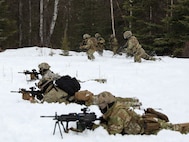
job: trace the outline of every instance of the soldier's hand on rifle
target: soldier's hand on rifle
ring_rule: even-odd
[[[25,100],[30,100],[32,96],[31,97],[29,92],[27,92],[21,91],[22,95],[22,99]]]
[[[20,92],[22,93],[22,98],[23,100],[27,100],[31,102],[31,103],[35,103],[36,101],[34,97],[30,95],[31,94],[23,89],[22,88]]]

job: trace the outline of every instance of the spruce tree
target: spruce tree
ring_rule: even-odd
[[[5,43],[6,43],[7,40],[8,42],[8,38],[14,34],[16,30],[14,29],[16,29],[15,26],[15,21],[14,21],[9,18],[9,14],[8,7],[5,1],[6,0],[0,0],[0,48],[3,48]]]

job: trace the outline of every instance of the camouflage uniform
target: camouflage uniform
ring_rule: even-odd
[[[102,56],[103,55],[103,51],[105,48],[105,39],[98,33],[96,33],[95,36],[96,40],[97,38],[98,45],[97,50],[98,54]]]
[[[61,77],[60,75],[53,73],[50,69],[50,65],[49,67],[48,63],[44,63],[46,62],[42,63],[38,65],[39,71],[42,76],[42,80],[55,80]]]
[[[110,44],[110,48],[113,52],[114,55],[117,54],[117,51],[119,47],[118,42],[116,37],[112,35],[110,35],[109,44]]]
[[[86,52],[89,60],[94,60],[95,59],[94,55],[93,55],[96,50],[97,50],[98,44],[96,38],[89,36],[91,35],[85,34],[83,36],[84,42],[83,40],[84,45],[82,45],[81,44],[80,49],[85,49],[88,51]]]
[[[132,35],[131,31],[126,31],[126,33],[125,31],[123,35],[125,40],[126,38],[127,40],[127,41],[125,45],[123,46],[125,47],[127,46],[126,52],[128,53],[126,54],[133,55],[134,57],[134,62],[139,62],[139,63],[141,62],[141,58],[148,60],[154,60],[156,59],[148,55],[139,43],[136,37]]]
[[[88,106],[97,104],[97,102],[99,99],[99,95],[95,95],[91,92],[87,90],[82,90],[84,91],[79,91],[76,93],[75,94],[75,100],[80,101],[84,101],[84,104]],[[116,101],[120,102],[124,104],[128,107],[137,108],[141,108],[139,107],[143,104],[136,98],[129,98],[115,97]],[[106,91],[105,90],[106,94],[110,94],[110,98],[111,98],[112,94]]]
[[[53,84],[53,81],[59,79],[61,76],[52,72],[50,69],[50,67],[47,62],[46,64],[45,62],[40,64],[39,65],[39,71],[42,76],[42,78],[38,83],[38,88],[42,91],[43,95],[43,99],[42,102],[46,102],[50,103],[54,102],[55,104],[56,102],[63,103],[61,102],[69,103],[69,101],[67,101],[67,98],[68,94],[64,91],[57,87]]]
[[[104,127],[109,133],[110,134],[134,134],[132,135],[141,134],[148,134],[146,135],[153,134],[157,134],[160,130],[165,129],[173,130],[174,131],[178,131],[182,133],[188,133],[189,131],[189,124],[187,123],[179,124],[175,124],[169,123],[168,117],[165,115],[150,108],[148,108],[145,112],[145,114],[141,115],[137,114],[133,109],[130,109],[131,106],[124,102],[117,101],[119,100],[109,92],[105,91],[97,95],[90,95],[88,92],[83,98],[79,98],[79,95],[74,98],[86,101],[89,104],[98,105],[103,114],[102,118],[104,119],[100,125]]]
[[[56,102],[61,103],[63,102],[67,104],[68,102],[69,104],[69,100],[67,100],[68,94],[64,91],[60,89],[54,85],[52,80],[41,80],[38,84],[38,88],[40,88],[43,93],[43,98],[42,102],[46,102],[50,103],[54,102],[55,104]]]

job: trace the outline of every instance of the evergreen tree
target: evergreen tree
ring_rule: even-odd
[[[162,16],[161,2],[154,0],[126,0],[123,6],[126,11],[126,15],[123,17],[125,18],[127,22],[127,27],[126,25],[125,30],[130,30],[132,31],[134,35],[136,35],[140,42],[146,50],[150,50],[147,52],[151,52],[155,50],[153,43],[155,38],[159,37],[161,33],[162,29],[161,23],[160,21]]]
[[[9,14],[8,7],[5,1],[4,0],[0,0],[0,47],[3,47],[6,42],[7,40],[8,42],[8,38],[14,34],[16,30],[14,29],[16,29],[15,26],[15,21],[14,21],[9,18]]]
[[[168,17],[167,17],[163,19],[164,23],[168,25],[164,37],[159,42],[164,44],[168,46],[167,49],[173,56],[177,56],[178,57],[182,56],[182,54],[183,48],[185,44],[189,39],[189,35],[187,31],[189,31],[189,8],[188,10],[189,5],[189,1],[187,0],[178,0],[171,8],[172,12],[172,16]]]

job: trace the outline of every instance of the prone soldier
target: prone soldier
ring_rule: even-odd
[[[115,96],[114,96],[109,92],[105,91],[97,95],[89,94],[85,95],[79,94],[75,96],[75,98],[85,102],[90,105],[97,105],[102,113],[102,118],[104,119],[100,125],[104,127],[108,132],[110,134],[121,134],[126,135],[130,134],[135,135],[141,135],[145,134],[148,135],[153,134],[157,134],[160,130],[165,129],[176,131],[178,131],[183,134],[189,133],[189,123],[174,124],[170,123],[168,118],[166,115],[151,108],[146,109],[144,114],[142,115],[138,114],[133,110],[135,109],[130,109],[131,105],[126,104],[128,103],[118,101]]]

